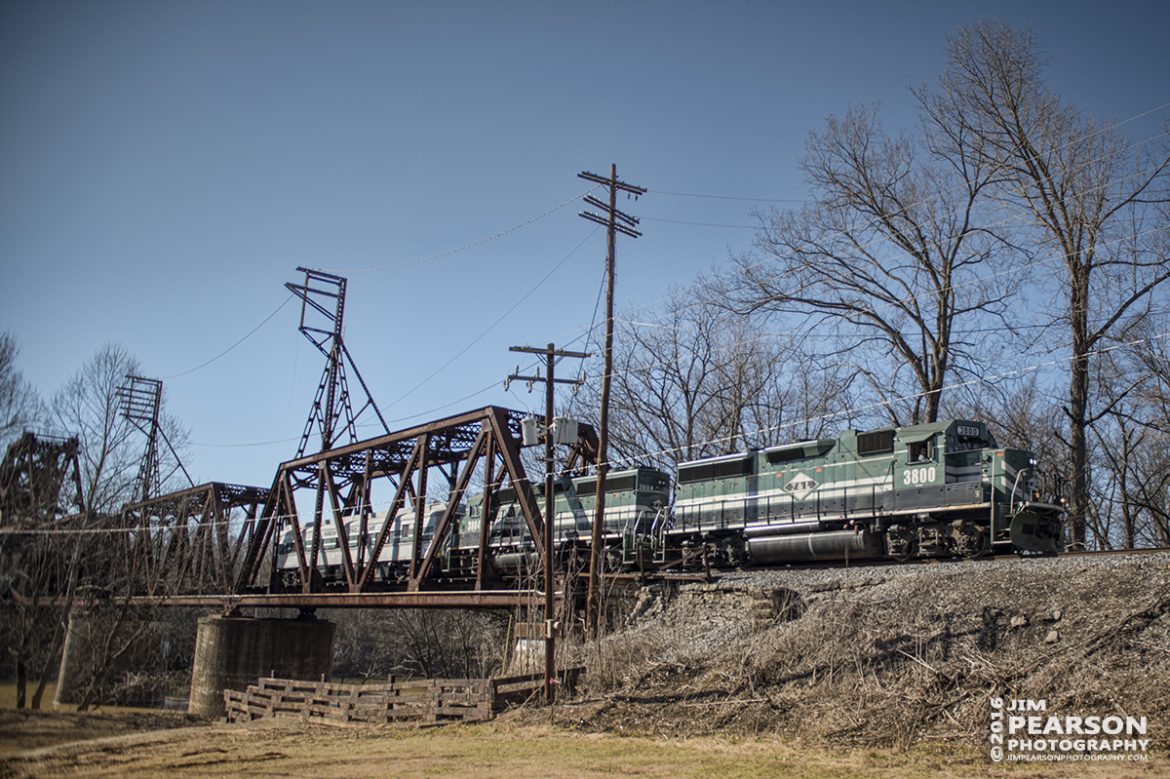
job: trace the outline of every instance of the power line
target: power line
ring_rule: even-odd
[[[568,205],[576,200],[576,196],[531,219],[481,240],[455,250],[435,255],[405,264],[410,265],[418,264],[464,251],[473,247],[515,231],[536,221]],[[221,358],[241,344],[256,332],[282,309],[291,300],[291,296],[284,301],[258,325],[225,350],[209,360],[190,369],[164,378],[168,379],[183,376],[203,368]],[[763,202],[808,202],[802,200],[773,198],[750,198],[738,196],[716,195],[705,195],[697,193],[690,193],[654,190],[656,193],[689,197],[700,197],[714,199],[741,200],[749,201],[756,200]],[[1169,102],[1135,115],[1082,137],[1069,142],[1066,146],[1079,141],[1084,140],[1107,130],[1116,128],[1170,107]],[[286,442],[288,439],[276,439],[271,441],[233,444],[207,444],[193,443],[194,446],[211,447],[244,447],[269,445]],[[1013,273],[1033,265],[1049,265],[1059,262],[1059,257],[1045,260],[1037,260],[990,275],[996,276]],[[416,390],[448,366],[456,359],[463,354],[482,338],[482,335],[466,347],[421,383],[404,395],[400,400]],[[669,222],[707,226],[733,227],[745,229],[749,229],[748,225],[720,225],[713,223],[692,222],[648,217],[643,217],[655,221]],[[954,288],[962,285],[980,282],[987,277],[981,277],[952,285],[948,288]],[[646,310],[655,305],[658,301],[652,301],[629,312],[631,314],[641,310]],[[372,271],[396,268],[401,266],[384,266],[380,268],[350,270],[350,272]],[[1133,144],[1117,151],[1112,154],[1120,154],[1142,144]],[[1147,143],[1166,134],[1162,133],[1144,139],[1141,143]],[[1037,243],[1041,246],[1052,243],[1055,239],[1050,237]],[[946,193],[940,193],[931,198],[924,199],[919,205],[941,196]],[[490,389],[490,387],[462,398],[467,399]],[[585,332],[586,337],[596,328],[592,325]],[[1008,222],[1001,222],[992,226],[1000,226],[1011,224]],[[1092,164],[1098,160],[1082,163],[1082,167]],[[1139,174],[1135,172],[1123,178],[1130,178]],[[423,412],[403,419],[419,416],[429,412]],[[537,289],[533,288],[520,302]],[[510,309],[507,313],[511,313],[520,303]],[[1155,228],[1144,232],[1154,232],[1159,228]],[[689,305],[696,306],[702,304],[697,302]],[[917,204],[909,204],[905,210]],[[497,325],[502,319],[495,322],[492,327]],[[450,405],[462,401],[453,401]],[[541,281],[542,285],[547,277]]]
[[[911,400],[931,393],[917,392],[881,401],[790,421],[762,428],[745,434],[751,436],[796,427],[812,422],[822,422],[840,417],[888,407],[893,403]],[[989,383],[1003,379],[1035,372],[1075,359],[1071,356],[1057,358],[988,376],[974,378],[966,381],[945,385],[944,390]],[[29,529],[11,528],[0,528],[0,535],[71,535],[132,533],[141,529],[136,526],[128,528],[96,528],[56,529],[34,528]],[[1170,331],[1131,340],[1092,351],[1089,356],[1097,355],[1163,339],[1170,338]],[[617,458],[605,461],[604,465],[618,465],[638,462],[643,458],[664,455],[677,455],[682,453],[684,447],[673,447],[651,452],[643,452],[637,457]],[[694,443],[691,447],[702,447],[736,440],[744,436],[737,432],[734,436],[721,436]],[[391,505],[394,500],[365,503],[353,511],[358,511]],[[223,525],[238,525],[246,520],[237,518],[223,522],[202,523],[212,526]],[[279,514],[271,518],[282,521],[297,518],[299,514]],[[532,484],[533,479],[524,479]]]
[[[780,198],[767,198],[659,190],[650,190],[657,194],[683,197],[748,202],[760,202],[806,204],[815,203],[816,199]],[[1106,132],[1146,117],[1170,107],[1168,102],[1132,116],[1069,141],[1054,151],[1058,151]],[[758,229],[758,226],[667,219],[644,216],[645,220],[690,225],[737,229]],[[945,190],[906,205],[892,216],[904,215],[912,208],[927,204],[961,188],[957,186],[949,190]],[[1164,132],[1145,138],[1141,143],[1128,146],[1112,154],[1122,154],[1138,146],[1168,134]],[[1004,166],[1002,162],[997,164],[997,168]]]
[[[402,269],[443,259],[469,250],[506,236],[533,224],[573,203],[578,199],[595,188],[591,188],[570,198],[543,212],[522,222],[500,231],[457,248],[410,261],[397,264],[361,268],[321,269],[333,273],[368,273]]]
[[[412,394],[457,360],[511,314],[545,283],[572,258],[597,231],[595,227],[562,259],[516,302],[469,343],[426,377],[396,399],[389,405],[394,406]]]
[[[989,384],[995,381],[1035,372],[1077,359],[1074,354],[991,375],[971,379],[966,381],[944,385],[940,390],[927,392],[916,392],[880,401],[765,427],[742,434],[738,431],[730,436],[722,436],[691,444],[695,448],[730,442],[749,436],[755,436],[807,424],[811,422],[825,422],[838,417],[858,415],[866,411],[873,411],[883,408],[889,408],[891,404],[913,400],[941,391],[982,384]],[[1170,337],[1170,332],[1164,332],[1150,337],[1135,339],[1094,350],[1080,357],[1096,356],[1121,349]],[[677,455],[682,453],[684,447],[673,447],[651,452],[643,452],[637,457],[618,458],[608,461],[609,466],[638,462],[641,458],[665,455]]]
[[[215,362],[235,349],[263,327],[269,321],[294,298],[290,295],[258,324],[230,346],[218,354],[206,361],[189,369],[162,378],[168,380],[184,376],[199,370]]]
[[[752,202],[800,203],[807,203],[811,201],[806,199],[788,198],[769,198],[738,196],[706,194],[650,189],[649,191],[656,195],[665,195],[694,198]]]
[[[705,222],[673,219],[657,217],[642,216],[642,220],[676,224],[696,226],[723,228],[745,229],[756,230],[761,229],[761,225],[748,225]]]

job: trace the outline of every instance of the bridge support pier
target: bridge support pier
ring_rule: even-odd
[[[331,670],[335,625],[331,622],[303,616],[297,619],[279,619],[216,615],[200,618],[198,625],[188,711],[199,716],[219,717],[224,715],[224,689],[243,689],[265,675],[314,681]]]
[[[88,651],[92,651],[94,642],[82,615],[76,612],[69,616],[58,673],[58,681],[54,700],[54,704],[76,704],[80,702],[83,670],[81,666]]]
[[[75,608],[69,616],[59,667],[54,703],[73,705],[88,699],[88,703],[149,706],[161,703],[165,693],[163,678],[172,668],[168,663],[172,653],[189,644],[191,633],[186,633],[182,615],[168,615],[168,619],[159,614],[133,609],[126,612],[99,608],[95,610]]]

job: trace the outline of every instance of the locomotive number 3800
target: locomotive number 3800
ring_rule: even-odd
[[[930,467],[908,468],[903,473],[903,484],[907,486],[934,483],[937,473],[935,465]]]

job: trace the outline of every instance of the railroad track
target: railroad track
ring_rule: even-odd
[[[1165,546],[1161,547],[1150,547],[1134,548],[1099,550],[1081,550],[1067,551],[1059,553],[1056,557],[1107,555],[1117,555],[1150,554],[1163,553],[1170,552],[1170,547]]]
[[[844,568],[877,568],[889,566],[900,567],[915,565],[936,565],[956,562],[989,560],[1004,560],[1019,556],[1034,559],[1047,559],[1052,560],[1070,557],[1096,557],[1126,555],[1146,555],[1164,553],[1170,554],[1170,546],[1100,550],[1082,550],[1061,552],[1055,555],[1037,555],[989,554],[972,558],[953,557],[949,558],[915,558],[904,561],[886,559],[834,560],[798,562],[768,566],[757,566],[741,569],[712,569],[709,576],[699,572],[689,571],[683,572],[671,570],[604,574],[606,579],[642,584],[665,581],[688,582],[715,581],[724,575],[750,573],[754,571],[799,570],[820,570]]]

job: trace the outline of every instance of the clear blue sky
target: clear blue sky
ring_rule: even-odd
[[[1064,95],[1099,115],[1123,119],[1170,101],[1170,4],[1162,2],[801,3],[309,2],[4,2],[0,16],[0,327],[17,336],[23,373],[48,397],[103,343],[117,341],[139,358],[147,375],[167,378],[212,358],[278,307],[297,265],[345,269],[403,265],[472,244],[556,207],[585,189],[575,174],[618,164],[620,176],[652,192],[626,209],[643,217],[644,238],[619,245],[618,308],[646,304],[749,245],[752,201],[675,196],[666,192],[800,200],[806,193],[796,168],[807,132],[854,103],[880,101],[890,129],[913,124],[908,85],[937,78],[948,33],[977,17],[1033,28],[1050,54],[1050,79]],[[601,276],[605,237],[579,218],[575,202],[518,231],[441,259],[380,272],[351,273],[346,340],[386,415],[400,426],[490,403],[537,405],[536,397],[493,390],[430,412],[502,379],[516,364],[508,345],[570,342],[589,326]],[[165,381],[169,407],[192,431],[191,471],[196,478],[268,485],[278,462],[294,452],[323,362],[296,329],[297,307],[289,305],[236,350],[205,368]],[[584,239],[586,244],[515,311],[482,334]],[[1165,111],[1129,126],[1136,136],[1155,133]],[[465,355],[412,392],[408,391],[480,336]]]

